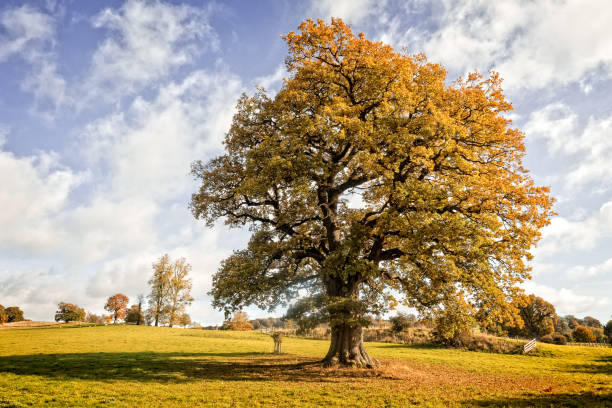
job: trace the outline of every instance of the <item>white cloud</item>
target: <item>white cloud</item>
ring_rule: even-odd
[[[191,162],[220,150],[223,135],[228,129],[242,85],[237,77],[222,73],[210,74],[203,71],[195,71],[178,83],[173,82],[162,88],[152,102],[138,97],[124,113],[111,115],[96,121],[87,127],[83,146],[89,159],[105,167],[105,172],[110,173],[110,194],[119,197],[139,197],[164,202],[191,191],[189,172]]]
[[[596,276],[607,275],[612,278],[612,258],[608,258],[608,259],[601,263],[593,265],[588,266],[582,265],[577,265],[572,267],[567,271],[566,275],[571,279],[575,280],[585,278],[591,278]]]
[[[529,120],[524,127],[525,132],[529,138],[545,140],[552,154],[577,155],[574,165],[567,166],[568,170],[564,176],[567,183],[566,188],[574,191],[579,188],[583,188],[591,183],[597,183],[597,190],[601,191],[612,187],[612,169],[609,165],[609,159],[612,155],[612,116],[603,118],[590,117],[585,127],[580,129],[578,117],[568,106],[558,103],[554,103],[532,113]]]
[[[86,174],[76,172],[62,164],[57,154],[53,153],[41,152],[34,156],[18,157],[9,152],[1,150],[2,146],[0,142],[0,200],[2,207],[0,214],[0,247],[8,253],[15,251],[19,253],[23,251],[46,252],[56,247],[56,234],[51,224],[50,219],[65,209],[68,204],[69,196],[73,189],[85,180]]]
[[[53,17],[30,6],[25,5],[18,8],[6,9],[0,15],[0,31],[5,31],[6,35],[0,36],[0,63],[12,57],[19,56],[32,67],[31,72],[27,73],[22,84],[23,89],[34,94],[35,100],[34,112],[41,113],[39,105],[48,101],[55,108],[67,102],[66,80],[59,74],[57,64],[57,56],[54,49],[56,42],[56,23]]]
[[[550,225],[546,227],[542,230],[542,239],[538,245],[533,251],[534,256],[538,257],[551,257],[556,254],[565,252],[568,250],[584,250],[594,248],[601,239],[612,236],[612,201],[608,201],[602,205],[598,211],[593,213],[589,216],[582,219],[572,220],[559,216],[553,218]]]
[[[549,286],[536,283],[532,281],[527,281],[521,285],[525,290],[527,294],[534,294],[541,297],[555,306],[557,314],[562,315],[572,314],[573,315],[581,315],[585,313],[591,313],[593,310],[607,306],[610,300],[606,297],[598,298],[591,296],[576,294],[573,290],[565,288],[554,288]]]
[[[45,48],[53,44],[55,32],[53,19],[49,16],[40,12],[26,4],[20,7],[4,10],[0,15],[0,25],[6,34],[0,36],[0,63],[12,56],[22,54],[28,59],[35,58]]]
[[[554,84],[565,84],[582,80],[585,74],[597,71],[608,78],[612,73],[612,26],[608,23],[612,18],[612,11],[607,0],[591,0],[587,6],[581,0],[557,0],[498,2],[483,0],[461,1],[441,0],[433,3],[413,2],[404,4],[403,12],[392,13],[388,10],[378,14],[386,24],[378,31],[378,37],[397,46],[407,46],[411,52],[424,51],[431,60],[441,62],[453,71],[462,73],[476,69],[483,71],[490,69],[498,70],[504,78],[507,89],[533,88],[538,89]],[[586,93],[593,85],[591,80],[583,86]],[[418,20],[427,20],[428,26],[422,26]]]
[[[387,1],[367,0],[314,0],[311,5],[310,13],[319,18],[338,17],[342,18],[345,22],[357,23],[374,14],[382,12]]]
[[[152,262],[166,251],[173,257],[185,256],[193,266],[194,296],[199,299],[193,309],[203,317],[220,319],[220,315],[210,309],[205,293],[210,288],[211,276],[235,245],[244,245],[243,233],[220,226],[211,231],[193,219],[187,207],[190,194],[197,187],[188,174],[192,160],[209,158],[220,152],[222,139],[231,122],[236,101],[242,90],[242,81],[230,73],[195,71],[180,81],[165,84],[150,100],[138,96],[128,108],[99,119],[87,126],[74,151],[82,153],[90,168],[89,178],[61,165],[56,154],[41,153],[36,157],[18,158],[7,152],[0,153],[0,177],[5,176],[0,192],[0,198],[7,202],[0,222],[8,227],[0,232],[2,248],[15,248],[47,265],[55,265],[53,270],[42,268],[28,269],[16,262],[3,265],[10,280],[18,286],[22,275],[37,280],[50,295],[36,301],[25,286],[17,292],[19,296],[10,297],[4,288],[0,290],[0,299],[21,299],[33,318],[50,319],[58,301],[73,301],[100,313],[105,298],[117,292],[123,292],[132,297],[146,290]],[[70,202],[69,196],[77,185],[89,194],[78,204]]]
[[[283,79],[288,75],[286,68],[284,64],[280,64],[272,74],[255,78],[254,83],[257,86],[261,86],[268,91],[273,93],[278,91],[282,85]]]
[[[208,16],[207,10],[183,5],[176,5],[160,2],[147,2],[139,0],[128,0],[118,9],[107,8],[92,19],[94,27],[107,29],[110,35],[99,45],[92,58],[91,74],[84,87],[89,93],[90,98],[102,97],[112,101],[120,96],[132,93],[160,79],[167,77],[174,69],[189,63],[206,48],[213,49],[217,47],[217,40],[207,20]]]

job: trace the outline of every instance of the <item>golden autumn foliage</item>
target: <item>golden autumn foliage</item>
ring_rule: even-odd
[[[243,331],[253,330],[253,326],[248,320],[248,316],[246,312],[238,311],[233,314],[231,319],[224,322],[222,329],[226,330],[230,330]]]
[[[193,175],[202,182],[190,205],[194,215],[211,225],[220,217],[233,228],[248,224],[253,233],[247,248],[227,258],[213,280],[214,305],[230,313],[250,304],[271,308],[295,300],[298,289],[305,289],[318,309],[310,312],[331,322],[332,342],[326,361],[369,366],[375,364],[362,347],[361,328],[368,313],[381,313],[402,302],[437,320],[444,336],[452,336],[477,321],[515,320],[517,314],[510,302],[520,291],[515,285],[529,277],[530,250],[553,213],[548,188],[536,186],[523,167],[524,136],[504,114],[513,109],[502,93],[500,75],[473,73],[449,85],[444,67],[427,61],[425,55],[405,55],[384,44],[367,40],[363,34],[356,35],[338,18],[330,22],[305,20],[296,31],[283,36],[290,50],[286,62],[289,75],[277,95],[270,95],[261,87],[253,96],[243,95],[225,141],[225,153],[207,163],[193,163]]]
[[[116,323],[118,319],[120,320],[125,318],[127,312],[127,308],[129,300],[128,297],[120,293],[110,296],[104,307],[104,309],[112,313],[111,316],[113,320],[113,323]]]

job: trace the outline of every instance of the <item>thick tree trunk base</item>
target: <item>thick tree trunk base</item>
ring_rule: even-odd
[[[380,365],[378,361],[370,357],[366,351],[363,342],[363,335],[362,328],[358,326],[341,325],[332,327],[332,332],[330,348],[326,356],[322,362],[323,366],[328,367],[340,365],[343,366],[350,366],[360,368],[374,368]]]

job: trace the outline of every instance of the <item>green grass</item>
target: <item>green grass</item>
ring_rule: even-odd
[[[224,332],[129,326],[101,327],[20,329],[0,331],[0,407],[52,406],[173,407],[211,406],[218,407],[309,407],[332,406],[397,407],[495,406],[556,407],[612,406],[612,349],[539,345],[538,355],[531,356],[495,354],[381,343],[367,343],[368,351],[385,364],[377,370],[324,368],[316,363],[327,351],[327,341],[285,338],[283,344],[284,355],[272,355],[273,342],[270,336],[254,332]]]

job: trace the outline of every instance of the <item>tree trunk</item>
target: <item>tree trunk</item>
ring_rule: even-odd
[[[332,327],[331,342],[329,350],[326,356],[323,360],[324,365],[330,366],[339,364],[363,368],[372,368],[377,366],[378,362],[369,356],[365,349],[363,342],[363,331],[361,326],[357,325],[340,324]]]

